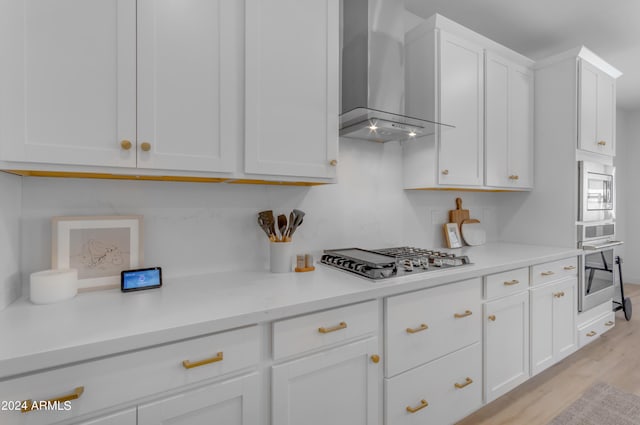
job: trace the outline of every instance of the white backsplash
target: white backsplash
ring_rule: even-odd
[[[268,240],[256,222],[257,211],[272,209],[275,214],[288,214],[294,207],[306,211],[304,222],[294,236],[294,252],[310,252],[317,257],[323,249],[355,246],[369,248],[403,245],[442,247],[442,224],[448,219],[448,210],[455,208],[455,198],[461,195],[472,217],[480,220],[487,228],[489,240],[497,240],[495,205],[501,194],[460,192],[406,191],[402,190],[401,145],[397,142],[383,144],[341,139],[338,184],[312,187],[301,187],[134,181],[33,178],[23,178],[23,214],[22,269],[27,277],[31,272],[50,268],[51,244],[50,218],[59,215],[97,215],[142,214],[144,218],[144,257],[146,266],[162,266],[166,277],[205,273],[218,270],[268,269]]]
[[[15,176],[0,172],[0,311],[18,297],[21,291],[20,283],[21,279],[19,266],[20,243],[21,189],[22,182],[20,177]]]

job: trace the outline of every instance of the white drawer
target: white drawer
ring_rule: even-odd
[[[35,425],[48,424],[82,415],[168,390],[256,365],[259,360],[259,338],[257,326],[216,334],[83,363],[0,382],[0,400],[49,400],[73,394],[78,388],[79,397],[70,403],[72,409],[65,411],[0,412],[0,422],[4,425]],[[219,358],[223,359],[187,369],[182,361],[194,362]]]
[[[529,283],[529,269],[526,267],[518,269],[486,276],[484,284],[485,286],[484,295],[485,293],[485,299],[492,299],[510,295],[517,292],[528,289]]]
[[[461,350],[385,381],[386,418],[385,423],[396,425],[452,424],[482,406],[482,357],[481,344],[477,343]]]
[[[275,322],[273,326],[273,356],[275,360],[317,349],[373,333],[378,332],[378,304],[376,300],[363,303],[333,309]]]
[[[593,321],[578,329],[579,348],[580,348],[594,341],[604,333],[611,329],[615,326],[615,312],[611,311]]]
[[[571,257],[561,260],[536,265],[531,267],[531,281],[532,285],[537,285],[561,279],[570,276],[577,276],[578,272],[578,268],[577,257]]]
[[[385,330],[386,341],[385,348],[385,376],[390,377],[471,344],[480,341],[482,333],[481,308],[481,279],[478,278],[415,292],[391,297],[385,300],[386,313]]]

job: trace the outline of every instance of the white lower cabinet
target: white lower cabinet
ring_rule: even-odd
[[[484,304],[484,326],[485,344],[484,348],[485,366],[485,401],[489,402],[514,388],[529,378],[529,294],[527,290],[523,292],[493,301]]]
[[[375,336],[274,366],[272,377],[272,412],[274,425],[379,425],[379,411],[380,359],[377,355],[378,340]]]
[[[573,277],[532,289],[530,294],[531,298],[531,374],[534,375],[559,361],[577,349],[577,327],[576,323],[577,311],[577,278]]]
[[[139,406],[138,411],[138,425],[195,425],[209,423],[217,423],[227,425],[255,425],[259,423],[259,382],[257,372],[249,375],[226,381],[209,385],[193,390],[181,393],[175,396]]]
[[[76,425],[137,425],[137,412],[135,407],[130,409],[119,412],[106,416],[91,420],[80,423]]]
[[[393,378],[385,380],[385,395],[386,399],[385,420],[386,425],[452,424],[482,406],[482,356],[481,343],[477,343],[417,368],[409,370]]]

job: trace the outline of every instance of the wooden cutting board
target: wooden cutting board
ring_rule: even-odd
[[[469,210],[465,209],[462,209],[462,199],[458,197],[456,200],[456,210],[449,210],[449,223],[456,223],[460,232],[461,229],[461,225],[464,220],[470,219]]]

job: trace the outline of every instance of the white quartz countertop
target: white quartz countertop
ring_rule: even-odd
[[[273,274],[268,272],[227,272],[181,278],[168,279],[160,289],[122,294],[118,289],[83,293],[70,300],[50,305],[35,305],[23,297],[0,312],[0,379],[44,369],[258,323],[262,323],[309,312],[444,284],[577,255],[582,251],[573,249],[501,243],[492,243],[481,246],[450,250],[459,255],[468,255],[473,264],[465,266],[375,282],[319,264],[314,272]]]

